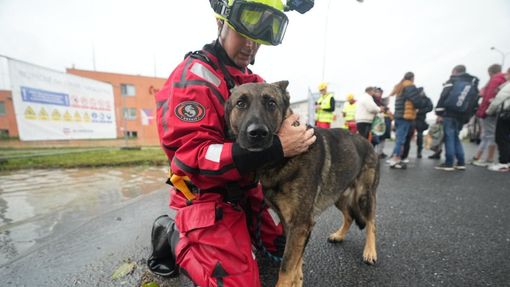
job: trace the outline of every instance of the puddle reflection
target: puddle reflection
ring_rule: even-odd
[[[22,255],[30,249],[51,239],[73,229],[78,225],[113,208],[121,202],[165,187],[166,167],[121,167],[119,168],[103,168],[48,170],[26,170],[0,174],[0,266]]]

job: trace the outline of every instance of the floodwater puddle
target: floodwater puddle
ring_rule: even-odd
[[[93,168],[38,170],[24,170],[0,174],[0,267],[28,252],[33,248],[74,229],[81,224],[116,207],[123,202],[165,187],[167,167],[116,167],[114,168]]]

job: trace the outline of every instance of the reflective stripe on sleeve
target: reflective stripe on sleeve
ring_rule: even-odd
[[[199,62],[195,62],[190,69],[191,72],[197,76],[211,83],[212,83],[217,89],[221,83],[221,80],[207,68],[202,64]]]
[[[163,129],[165,132],[168,131],[168,121],[167,117],[168,107],[168,101],[165,99],[166,100],[157,102],[157,109],[162,109],[161,116],[161,121]]]
[[[223,148],[223,144],[210,144],[208,148],[205,157],[206,159],[214,162],[219,163],[220,161],[221,153]]]

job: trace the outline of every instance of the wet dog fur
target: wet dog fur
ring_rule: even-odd
[[[328,236],[328,241],[334,243],[343,241],[353,221],[362,229],[366,227],[366,240],[362,257],[365,263],[373,264],[377,261],[375,216],[376,204],[376,190],[379,180],[379,162],[370,142],[359,135],[352,135],[345,129],[327,129],[315,128],[316,141],[307,152],[291,158],[286,158],[283,163],[261,168],[257,172],[263,187],[265,197],[281,218],[286,232],[286,244],[280,268],[277,286],[303,286],[303,254],[314,223],[314,219],[330,206],[335,205],[343,215],[343,223],[340,229]],[[234,88],[225,106],[225,117],[230,132],[242,148],[254,151],[261,151],[271,146],[273,137],[278,131],[285,117],[290,111],[290,99],[287,91],[288,81],[282,81],[275,83],[249,83]]]

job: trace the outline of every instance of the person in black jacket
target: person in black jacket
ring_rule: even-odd
[[[426,121],[426,114],[433,110],[433,104],[431,100],[425,93],[422,86],[418,90],[418,94],[417,99],[414,100],[415,104],[416,112],[416,118],[408,132],[402,155],[402,161],[407,162],[408,155],[410,150],[410,143],[416,131],[417,157],[418,158],[422,158],[423,142],[423,132],[428,129],[429,126]]]
[[[444,134],[445,152],[446,157],[445,162],[434,168],[447,171],[460,170],[465,170],[465,159],[463,146],[459,138],[459,132],[469,116],[467,112],[463,112],[455,111],[447,106],[447,102],[451,102],[452,96],[455,100],[454,89],[459,83],[469,83],[472,92],[478,94],[478,79],[470,74],[466,73],[466,67],[463,65],[454,66],[450,79],[445,83],[439,100],[435,110],[438,117],[438,121],[443,123]],[[456,159],[456,165],[454,165],[454,159]]]

